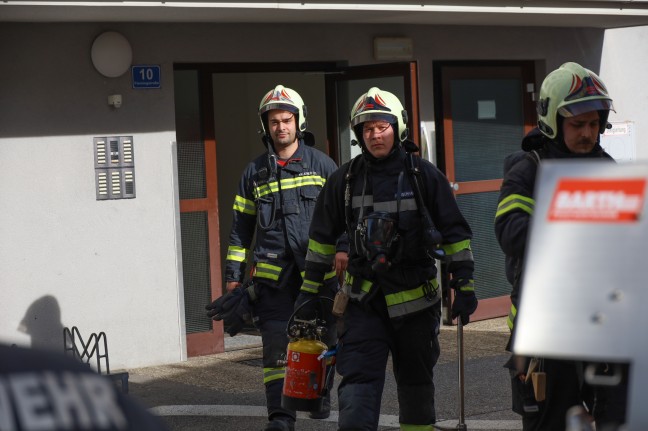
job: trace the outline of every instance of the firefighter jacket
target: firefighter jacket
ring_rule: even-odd
[[[513,330],[519,299],[524,257],[528,233],[535,207],[534,192],[538,165],[542,159],[559,159],[563,158],[580,159],[602,158],[612,161],[614,160],[597,144],[591,153],[583,154],[576,154],[569,151],[564,144],[559,144],[547,138],[536,128],[525,137],[522,144],[523,149],[528,151],[526,156],[520,157],[515,153],[518,160],[511,166],[505,166],[504,180],[501,187],[495,219],[495,233],[501,248],[506,256],[506,269],[507,277],[512,285],[511,300],[512,304],[507,323],[510,329]]]
[[[256,232],[253,254],[253,265],[252,276],[256,279],[272,286],[279,287],[284,279],[283,274],[288,274],[296,265],[299,272],[303,272],[308,242],[308,229],[317,198],[328,177],[337,167],[334,161],[324,153],[307,145],[300,139],[298,148],[288,161],[278,161],[273,153],[267,152],[261,155],[248,164],[242,175],[233,207],[233,222],[226,259],[225,281],[243,281],[249,251]]]
[[[335,240],[346,229],[349,237],[350,253],[346,279],[343,288],[353,301],[365,303],[377,295],[384,295],[390,318],[394,319],[415,313],[433,305],[440,299],[434,259],[429,256],[423,243],[421,215],[416,204],[411,175],[406,167],[404,150],[397,148],[385,159],[376,159],[367,154],[362,154],[336,171],[326,184],[318,200],[311,225],[304,282],[301,288],[303,292],[318,293],[324,274],[334,260]],[[428,161],[413,157],[420,170],[420,189],[434,224],[443,237],[443,248],[448,257],[450,271],[473,282],[473,259],[470,247],[472,231],[460,211],[446,177]],[[385,211],[396,221],[398,237],[389,255],[390,265],[387,270],[378,274],[371,269],[371,265],[362,249],[361,238],[356,228],[362,222],[360,215],[368,215],[375,211]],[[346,200],[347,178],[349,190]]]

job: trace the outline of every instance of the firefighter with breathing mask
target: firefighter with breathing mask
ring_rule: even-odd
[[[506,170],[501,188],[495,220],[495,232],[500,245],[506,256],[506,272],[512,287],[511,300],[512,304],[508,321],[512,335],[506,350],[511,350],[521,289],[524,258],[529,228],[534,211],[536,174],[542,159],[567,159],[589,161],[595,160],[613,162],[613,158],[600,147],[600,137],[608,125],[608,116],[613,107],[612,100],[604,83],[595,73],[574,62],[568,62],[548,74],[542,83],[537,104],[537,127],[524,137],[521,148],[528,153]],[[523,358],[512,355],[507,365],[511,373],[513,410],[522,416],[523,431],[548,431],[565,430],[567,409],[586,402],[598,426],[623,423],[625,416],[625,384],[606,390],[583,385],[582,364],[573,361],[542,358]],[[543,396],[537,396],[527,375],[531,369],[543,372],[546,377],[546,388]]]
[[[233,207],[233,221],[225,264],[225,280],[228,293],[207,306],[210,315],[228,325],[231,336],[240,330],[249,314],[261,334],[263,347],[263,380],[265,387],[268,415],[267,431],[293,431],[296,412],[281,406],[281,398],[286,368],[278,362],[285,357],[288,341],[286,330],[301,285],[308,242],[307,231],[318,195],[330,175],[337,167],[334,161],[324,153],[312,147],[315,138],[307,130],[306,107],[297,91],[278,85],[262,98],[258,111],[263,133],[262,138],[267,151],[249,163],[242,174]],[[342,239],[335,260],[326,271],[323,295],[332,297],[338,287],[336,271],[340,273],[345,269],[348,244]],[[252,250],[251,276],[252,284],[242,290],[241,284],[245,277],[248,256]],[[327,345],[335,346],[334,318],[329,317],[330,327],[323,340]],[[326,399],[323,411],[311,412],[311,418],[328,418],[330,405]]]
[[[456,295],[451,314],[466,323],[477,306],[473,277],[473,258],[470,245],[472,235],[470,227],[460,212],[447,178],[430,163],[411,153],[417,149],[414,143],[407,141],[407,114],[397,96],[374,87],[360,97],[352,108],[351,125],[363,152],[340,168],[329,178],[318,199],[311,224],[304,282],[296,304],[297,313],[308,308],[309,300],[322,294],[324,278],[334,259],[336,238],[346,230],[350,240],[349,262],[344,285],[336,297],[334,309],[340,317],[338,323],[337,369],[342,378],[338,391],[339,409],[338,430],[377,430],[382,393],[388,356],[391,351],[399,399],[401,430],[432,430],[435,420],[433,369],[439,355],[438,335],[441,311],[441,295],[434,258],[445,258]]]

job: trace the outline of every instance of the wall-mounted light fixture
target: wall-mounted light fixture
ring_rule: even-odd
[[[98,72],[107,77],[119,77],[129,70],[132,60],[132,51],[131,46],[127,39],[119,33],[112,31],[101,33],[94,41],[91,50],[91,58],[94,66]]]
[[[413,60],[413,44],[411,38],[397,37],[376,37],[374,40],[374,58],[377,60]]]

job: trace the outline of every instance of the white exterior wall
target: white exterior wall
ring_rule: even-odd
[[[648,95],[648,86],[646,86],[646,69],[648,65],[648,26],[630,28],[606,30],[604,40],[601,64],[601,77],[605,83],[613,99],[616,113],[612,112],[610,116],[610,122],[633,122],[634,141],[637,160],[648,160]]]
[[[186,357],[178,204],[174,151],[170,143],[175,140],[173,62],[257,62],[346,61],[351,65],[373,64],[372,43],[374,36],[402,36],[414,39],[414,54],[419,66],[420,115],[433,139],[434,128],[432,62],[438,60],[535,60],[538,64],[537,85],[546,73],[566,61],[576,61],[596,70],[600,65],[603,31],[590,29],[508,28],[420,26],[283,25],[151,24],[53,24],[1,23],[0,34],[0,196],[3,205],[0,214],[0,341],[62,348],[61,326],[78,326],[83,335],[104,330],[108,337],[112,370],[180,361]],[[136,199],[96,201],[92,140],[93,136],[133,135],[135,151]],[[162,89],[132,90],[128,74],[118,78],[104,78],[95,71],[90,61],[90,48],[95,37],[108,29],[120,32],[132,43],[134,64],[160,64],[162,71]],[[17,328],[28,313],[44,331],[27,335]],[[123,106],[115,111],[106,104],[108,94],[123,95]],[[235,124],[231,126],[232,139],[240,138]],[[239,177],[240,171],[218,173]]]
[[[62,327],[77,326],[86,341],[92,332],[106,332],[112,369],[133,367],[152,362],[157,363],[180,361],[185,357],[184,309],[179,280],[179,225],[176,187],[174,134],[168,133],[135,134],[136,199],[96,201],[95,194],[92,136],[0,139],[1,156],[0,187],[3,209],[0,213],[0,235],[3,245],[0,249],[2,300],[0,304],[0,338],[7,342],[61,350],[63,346]]]

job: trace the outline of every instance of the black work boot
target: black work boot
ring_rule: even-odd
[[[311,411],[309,414],[309,418],[314,419],[327,419],[330,415],[330,394],[327,394],[323,399],[322,404],[322,408],[317,411]]]
[[[264,429],[264,431],[294,431],[294,421],[292,418],[284,416],[280,416],[271,419]]]

